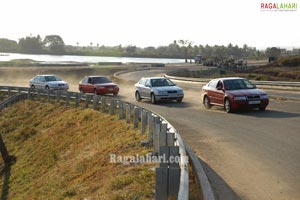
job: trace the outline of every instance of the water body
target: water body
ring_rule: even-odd
[[[165,63],[163,64],[172,63],[184,63],[185,61],[184,59],[180,59],[158,58],[146,58],[124,57],[113,57],[91,56],[87,56],[65,55],[44,55],[24,54],[10,53],[6,53],[0,56],[0,61],[8,61],[16,59],[31,59],[36,61],[47,62],[74,62],[89,63],[108,62],[112,62],[133,63]]]

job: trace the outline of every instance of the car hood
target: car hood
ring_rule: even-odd
[[[53,85],[52,84],[54,85],[57,84],[69,84],[67,82],[63,81],[50,81],[46,83]]]
[[[258,95],[262,95],[266,94],[263,90],[257,89],[244,89],[242,90],[234,90],[226,91],[227,94],[231,96],[245,96]]]
[[[93,84],[97,87],[98,86],[117,86],[117,84],[113,83],[97,83],[99,84]]]
[[[164,86],[162,87],[153,87],[153,90],[160,91],[164,91],[177,90],[181,90],[183,89],[177,86]]]

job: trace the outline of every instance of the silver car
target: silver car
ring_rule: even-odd
[[[175,100],[178,102],[182,102],[184,95],[182,88],[179,87],[170,80],[166,78],[160,77],[150,77],[146,78],[142,78],[139,82],[135,84],[135,97],[137,101],[141,101],[141,99],[150,99],[153,104],[160,100]]]
[[[36,76],[30,80],[29,85],[32,88],[42,89],[59,90],[68,90],[69,88],[69,84],[66,82],[62,80],[58,76],[54,75],[40,75]]]

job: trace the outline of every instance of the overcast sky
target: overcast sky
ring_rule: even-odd
[[[0,38],[5,38],[17,40],[26,36],[39,34],[43,37],[52,34],[60,35],[66,43],[72,45],[89,45],[90,43],[109,46],[120,45],[135,45],[141,47],[167,45],[175,40],[182,39],[191,40],[197,45],[226,45],[230,43],[240,45],[246,44],[258,48],[272,46],[300,46],[300,9],[293,12],[279,12],[261,11],[260,6],[261,2],[290,2],[289,1],[238,0],[114,0],[0,0]],[[290,1],[296,2],[300,8],[299,0]]]

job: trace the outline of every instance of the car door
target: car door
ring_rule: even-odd
[[[37,82],[37,87],[40,89],[45,89],[45,87],[46,81],[44,76],[39,76]]]
[[[88,93],[93,93],[94,92],[94,88],[93,81],[91,77],[89,77],[88,80],[87,84],[85,85],[86,89],[84,90]]]
[[[223,103],[224,99],[224,85],[222,81],[223,80],[220,80],[217,82],[215,96],[215,100],[217,104],[223,105],[224,101]]]
[[[145,86],[143,88],[143,93],[145,98],[151,98],[151,90],[152,92],[151,80],[150,79],[146,79],[145,84]]]
[[[207,92],[210,102],[211,103],[215,104],[216,102],[217,104],[216,95],[216,88],[217,82],[216,80],[212,80],[209,84],[208,86],[209,88]]]

